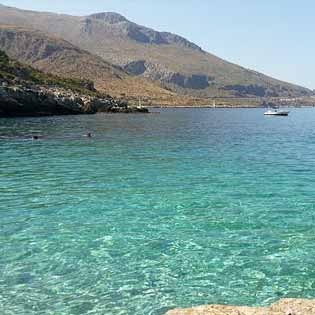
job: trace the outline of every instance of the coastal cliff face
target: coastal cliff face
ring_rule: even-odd
[[[244,307],[217,305],[200,306],[198,307],[187,309],[178,309],[172,310],[166,313],[166,315],[315,315],[315,300],[297,299],[284,299],[268,307]]]
[[[55,87],[51,88],[40,86],[27,87],[22,85],[16,85],[10,86],[4,81],[0,87],[0,117],[32,116],[55,115],[93,114],[99,112],[132,112],[131,108],[128,110],[127,104],[117,101],[110,97],[96,97],[73,92],[73,91]]]

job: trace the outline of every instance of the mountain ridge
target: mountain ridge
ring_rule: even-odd
[[[0,24],[12,24],[37,29],[62,38],[74,45],[126,70],[131,75],[156,81],[164,87],[180,94],[206,98],[219,97],[297,97],[311,95],[312,91],[306,88],[269,77],[256,71],[245,68],[229,62],[202,50],[199,46],[178,35],[165,32],[158,32],[130,21],[122,15],[112,12],[102,12],[84,16],[78,16],[64,15],[23,10],[2,6],[0,10]]]
[[[81,49],[66,41],[53,35],[44,33],[40,31],[12,25],[0,25],[0,49],[6,52],[11,58],[16,59],[37,69],[49,74],[53,74],[65,78],[73,78],[81,80],[86,79],[93,81],[97,90],[128,101],[132,104],[138,104],[140,97],[144,105],[148,105],[152,104],[156,105],[163,104],[167,105],[174,104],[192,104],[196,101],[200,104],[200,100],[188,97],[179,96],[174,93],[159,86],[160,85],[143,78],[131,76],[118,66],[112,65],[101,58]],[[204,99],[201,104],[208,103]]]

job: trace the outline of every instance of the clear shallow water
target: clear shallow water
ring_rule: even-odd
[[[257,305],[267,304],[282,297],[298,297],[315,298],[315,109],[295,109],[290,117],[263,117],[263,110],[180,109],[174,110],[168,109],[152,115],[110,115],[9,119],[0,119],[0,314],[84,314],[161,315],[171,308],[213,303]],[[45,139],[38,141],[28,141],[29,134],[40,133]],[[89,139],[79,136],[91,130],[95,138]]]

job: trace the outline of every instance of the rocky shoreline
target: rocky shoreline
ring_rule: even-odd
[[[108,113],[149,113],[147,108],[129,107],[127,102],[115,99],[108,95],[99,95],[91,93],[91,95],[84,94],[60,87],[32,86],[27,86],[19,84],[12,84],[2,80],[0,87],[0,117],[38,116],[58,115],[94,114],[99,112]]]
[[[235,306],[215,305],[201,306],[192,308],[184,309],[178,309],[172,310],[166,313],[166,315],[315,315],[315,300],[299,299],[283,299],[278,302],[273,304],[269,307],[245,307],[243,306],[239,307]]]
[[[11,82],[3,81],[0,84],[0,117],[35,116],[62,115],[94,114],[99,112],[108,113],[148,113],[148,108],[129,107],[127,102],[115,99],[108,95],[99,95],[96,93],[84,94],[60,87],[54,86],[50,87],[38,85],[29,86],[22,84],[12,84]]]

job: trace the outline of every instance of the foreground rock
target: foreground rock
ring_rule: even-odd
[[[33,116],[56,115],[92,114],[99,112],[118,113],[145,113],[149,111],[145,108],[131,108],[123,101],[116,100],[109,96],[100,96],[86,95],[59,87],[51,87],[35,86],[29,87],[21,85],[11,85],[6,82],[2,82],[0,89],[0,117]]]
[[[297,299],[283,299],[269,307],[239,307],[233,306],[215,305],[201,306],[193,308],[187,309],[177,309],[169,311],[166,315],[315,315],[315,300]]]

